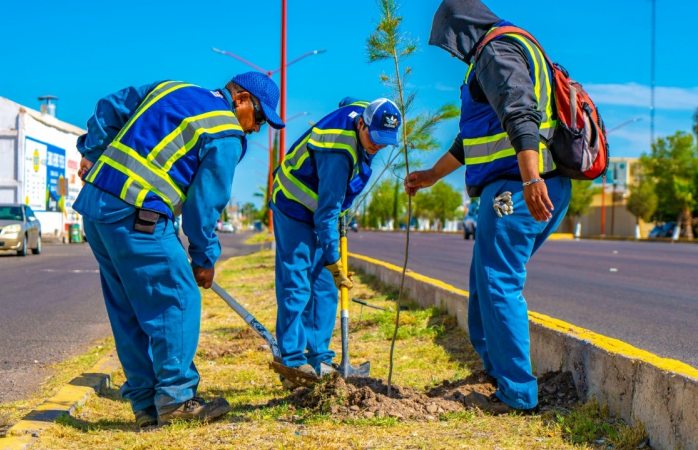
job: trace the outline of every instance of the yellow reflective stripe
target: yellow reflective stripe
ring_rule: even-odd
[[[143,188],[139,193],[136,199],[136,205],[134,206],[141,207],[148,192],[149,192],[148,189]],[[170,208],[173,209],[173,208],[170,204]],[[160,197],[164,198],[163,196]]]
[[[149,182],[139,175],[130,170],[118,162],[113,160],[104,153],[100,158],[111,167],[121,172],[128,177],[133,179],[141,184],[141,185],[147,187],[143,191],[150,190],[157,194],[168,206],[172,210],[174,210],[173,206],[167,196],[149,183]],[[139,194],[139,198],[142,196]]]
[[[133,182],[133,180],[132,178],[128,178],[126,182],[124,184],[124,186],[123,186],[119,196],[121,199],[125,199],[126,197],[127,192],[129,188]]]
[[[463,138],[463,147],[495,142],[508,137],[507,132],[502,132],[504,133],[499,133],[494,135],[475,138]]]
[[[539,103],[539,107],[544,106],[545,109],[546,119],[552,118],[552,105],[551,86],[545,58],[541,51],[537,46],[530,44],[530,42],[522,36],[513,34],[506,34],[506,36],[516,39],[524,45],[528,50],[534,63],[536,83],[535,84],[537,99]],[[545,86],[547,96],[547,100],[545,105],[540,105],[542,93],[541,78],[541,64],[544,64],[546,70],[542,70],[543,74],[543,83]]]
[[[540,66],[536,54],[531,46],[528,41],[521,36],[514,34],[505,34],[505,36],[515,39],[523,44],[528,50],[532,60],[534,64],[535,82],[536,98],[540,106],[541,93],[540,72]]]
[[[242,130],[240,126],[231,123],[229,124],[225,124],[209,128],[198,128],[189,142],[188,142],[171,156],[163,167],[163,170],[168,171],[171,167],[180,157],[188,152],[198,141],[201,134],[206,133],[210,133],[212,134],[229,130]]]
[[[466,156],[465,160],[466,164],[477,164],[488,163],[498,159],[516,155],[516,151],[512,148],[508,148],[489,155],[467,158]]]
[[[471,63],[468,67],[468,68],[466,72],[464,80],[464,84],[467,84],[468,79],[471,72],[474,66],[474,63]]]
[[[103,165],[103,162],[98,160],[98,161],[93,169],[89,175],[86,179],[87,182],[93,182]]]
[[[175,184],[167,173],[158,167],[149,162],[134,150],[120,142],[112,142],[111,146],[123,152],[146,168],[147,170],[163,180],[174,190],[182,201],[185,199],[185,196],[176,184]],[[133,173],[130,170],[126,169],[129,173]],[[156,190],[151,188],[150,190],[156,192]],[[149,182],[147,186],[150,186]],[[146,187],[146,184],[142,185]],[[158,191],[159,194],[162,194]]]
[[[369,105],[369,102],[365,101],[357,101],[347,105],[350,106],[360,106],[365,107]]]
[[[131,117],[127,123],[122,129],[114,140],[115,141],[119,141],[137,119],[158,100],[172,92],[185,87],[190,87],[196,85],[183,83],[174,86],[156,95],[149,99],[150,96],[146,97],[146,101],[139,109],[134,116]],[[159,87],[166,83],[172,83],[170,82],[166,82],[157,86]]]
[[[213,117],[224,116],[235,118],[235,116],[232,111],[213,111],[185,118],[179,125],[156,145],[147,156],[147,161],[153,161],[164,148],[174,140],[177,136],[181,134],[190,123],[196,121]],[[242,131],[242,127],[238,126],[233,128]]]
[[[291,182],[310,197],[317,201],[318,197],[317,193],[314,192],[306,186],[290,173],[290,170],[283,166],[282,167],[283,172],[289,180]]]
[[[310,137],[309,133],[297,146],[292,149],[292,151],[287,154],[283,162],[285,162],[293,159],[298,151],[305,146],[305,145],[308,141]]]

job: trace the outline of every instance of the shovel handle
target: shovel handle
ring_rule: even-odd
[[[340,257],[345,276],[348,276],[348,248],[346,232],[347,228],[346,219],[346,215],[340,215],[339,221],[340,237]],[[348,314],[349,304],[349,290],[343,286],[340,289],[340,306],[342,315]]]

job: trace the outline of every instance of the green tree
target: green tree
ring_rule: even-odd
[[[602,190],[599,188],[591,188],[592,181],[588,180],[572,180],[572,185],[571,196],[567,216],[574,226],[580,227],[579,222],[579,218],[589,210],[594,195]]]
[[[394,217],[393,205],[397,203],[399,205],[398,218],[402,217],[405,212],[405,206],[406,194],[401,190],[397,192],[398,199],[396,203],[395,199],[396,193],[392,181],[388,179],[378,184],[373,191],[367,210],[367,218],[365,222],[369,227],[378,227],[385,224]]]
[[[432,187],[426,190],[419,191],[415,199],[415,216],[439,221],[439,226],[442,227],[447,220],[453,219],[458,216],[458,209],[462,203],[462,197],[459,191],[454,188],[448,183],[442,181],[437,183]]]
[[[369,62],[388,60],[392,62],[394,75],[381,74],[380,78],[382,82],[391,88],[396,103],[403,117],[403,136],[401,148],[393,148],[387,159],[387,165],[395,171],[409,170],[409,154],[415,151],[428,151],[437,148],[439,144],[433,137],[434,130],[441,121],[459,116],[459,110],[455,105],[449,104],[443,106],[435,112],[427,112],[409,118],[408,114],[417,93],[408,91],[405,87],[405,83],[408,76],[412,71],[410,66],[401,71],[401,59],[413,54],[417,48],[416,41],[410,39],[400,32],[402,17],[397,14],[398,9],[395,0],[379,0],[381,19],[373,33],[369,37],[367,43],[367,50]],[[398,227],[399,219],[399,208],[397,203],[400,197],[397,192],[401,190],[401,180],[396,178],[393,184],[393,190],[397,193],[393,196],[392,213],[394,227]]]
[[[636,217],[636,225],[639,225],[639,220],[649,221],[656,211],[658,203],[658,198],[655,190],[655,186],[648,180],[644,178],[640,180],[640,182],[632,186],[631,187],[630,194],[628,198],[627,207],[628,211]]]
[[[251,202],[245,202],[240,209],[240,212],[243,217],[243,223],[250,223],[258,219],[259,211],[255,204]]]
[[[678,131],[674,135],[658,139],[652,146],[651,155],[642,155],[641,160],[643,171],[650,179],[655,188],[658,199],[658,205],[655,217],[660,220],[676,220],[685,229],[684,234],[688,239],[693,239],[692,224],[692,211],[696,206],[696,192],[698,188],[698,153],[691,134]]]

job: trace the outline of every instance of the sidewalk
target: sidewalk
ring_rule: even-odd
[[[282,388],[275,373],[267,367],[272,355],[261,340],[212,291],[205,291],[200,344],[196,362],[201,374],[200,396],[209,397],[222,395],[230,401],[234,411],[221,420],[210,424],[179,423],[145,432],[137,432],[128,404],[119,398],[118,388],[124,381],[120,369],[113,373],[111,386],[99,396],[92,396],[69,416],[63,415],[39,434],[29,447],[40,449],[87,448],[156,449],[189,448],[223,449],[234,448],[524,448],[576,448],[579,443],[604,448],[609,445],[632,448],[643,440],[642,432],[607,418],[596,405],[576,406],[569,390],[557,389],[563,383],[547,384],[543,394],[544,412],[530,416],[516,415],[493,416],[465,406],[463,399],[471,389],[489,389],[475,375],[480,365],[465,335],[451,318],[436,309],[402,311],[399,338],[396,344],[393,381],[400,398],[386,398],[382,381],[387,379],[389,350],[394,318],[394,312],[371,309],[352,303],[350,312],[351,358],[354,365],[370,359],[374,379],[362,384],[346,384],[339,380],[327,381],[313,391],[297,390],[293,395]],[[217,280],[225,288],[266,326],[273,329],[275,309],[272,251],[263,252],[225,261],[217,269]],[[374,280],[363,278],[352,292],[354,297],[383,308],[394,308],[395,292],[380,293]],[[333,349],[341,349],[338,331],[333,342]]]

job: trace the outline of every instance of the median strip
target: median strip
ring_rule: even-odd
[[[596,399],[612,412],[630,423],[642,422],[655,448],[698,448],[698,370],[680,361],[663,358],[620,341],[539,313],[529,312],[532,362],[537,373],[559,370],[572,372],[578,392],[586,399]],[[405,292],[422,307],[440,307],[450,312],[463,329],[467,329],[467,304],[468,292],[443,282],[408,270],[406,274]],[[350,254],[350,267],[377,277],[386,285],[395,287],[399,285],[402,268],[390,263],[362,255]]]

